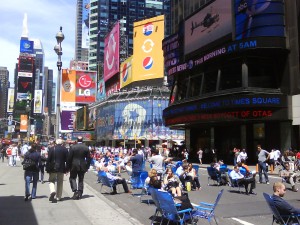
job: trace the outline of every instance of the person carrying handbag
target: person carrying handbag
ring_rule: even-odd
[[[59,139],[56,140],[56,145],[53,147],[49,148],[48,156],[46,164],[46,170],[48,174],[49,172],[49,186],[50,192],[49,201],[53,202],[60,201],[62,197],[63,186],[64,174],[68,172],[67,163],[68,154],[68,150],[63,145],[63,140],[59,138]],[[57,187],[55,188],[55,182]]]

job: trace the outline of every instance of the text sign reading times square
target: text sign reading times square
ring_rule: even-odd
[[[258,120],[262,118],[272,120],[284,120],[288,119],[287,108],[287,95],[271,94],[265,94],[245,95],[221,97],[193,102],[178,106],[175,105],[171,106],[163,111],[163,115],[166,125],[172,125],[181,123],[196,122],[222,121],[235,120]]]

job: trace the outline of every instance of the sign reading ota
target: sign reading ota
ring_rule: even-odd
[[[95,102],[96,96],[96,72],[80,71],[76,71],[76,103],[90,103]]]

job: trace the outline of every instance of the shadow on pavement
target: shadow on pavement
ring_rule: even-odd
[[[0,224],[3,225],[38,225],[38,222],[35,216],[35,214],[33,208],[31,204],[31,201],[24,201],[24,197],[22,196],[10,196],[6,197],[0,197],[0,219],[1,217]]]

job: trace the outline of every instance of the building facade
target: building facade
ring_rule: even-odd
[[[9,84],[9,72],[7,69],[7,67],[0,67],[0,81],[1,91],[0,89],[1,94],[0,101],[2,107],[0,109],[0,118],[7,118],[7,111],[6,113],[7,107],[7,100],[8,92],[7,92],[10,85]]]
[[[232,148],[245,148],[249,157],[249,162],[256,162],[256,145],[261,144],[263,148],[268,150],[275,149],[285,150],[289,148],[299,148],[299,101],[300,87],[299,52],[299,35],[300,31],[299,16],[300,1],[250,1],[232,0],[224,1],[218,0],[210,1],[172,1],[172,18],[174,31],[173,36],[165,39],[164,52],[165,58],[172,59],[172,64],[166,64],[169,84],[172,88],[169,106],[165,109],[163,115],[166,126],[175,129],[182,129],[186,131],[186,144],[195,158],[198,147],[204,149],[207,162],[211,162],[212,149],[216,150],[218,158],[223,158],[228,164],[233,162]]]
[[[165,33],[169,35],[171,30],[170,19],[170,1],[166,1],[158,0],[160,1],[138,0],[127,1],[121,0],[114,1],[104,0],[99,0],[97,1],[91,0],[90,17],[90,37],[89,60],[89,70],[95,71],[98,67],[98,72],[101,76],[103,70],[104,50],[104,41],[105,37],[117,21],[120,21],[122,45],[121,46],[121,58],[125,59],[133,53],[133,22],[164,14],[166,18]]]

